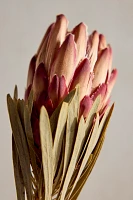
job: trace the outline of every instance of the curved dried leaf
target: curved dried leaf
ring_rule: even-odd
[[[79,123],[76,139],[74,146],[74,148],[68,169],[66,174],[65,179],[63,183],[63,187],[62,188],[60,200],[64,200],[68,187],[69,183],[71,179],[76,166],[76,163],[78,159],[80,152],[82,148],[83,141],[85,134],[85,124],[83,116],[82,116]]]
[[[26,105],[24,109],[24,122],[26,135],[29,149],[31,162],[34,174],[37,180],[38,180],[38,173],[36,159],[36,153],[34,149],[34,140],[32,130],[30,116],[30,112],[27,105]]]
[[[102,148],[105,137],[106,131],[107,128],[112,114],[114,108],[114,104],[113,104],[110,109],[105,121],[104,126],[103,124],[103,129],[101,130],[101,134],[96,146],[93,152],[93,154],[89,155],[92,157],[87,167],[81,176],[70,197],[71,200],[76,200],[78,197],[84,185],[94,166],[99,155]]]
[[[31,116],[33,104],[33,89],[31,89],[28,99],[28,103],[27,101],[29,110],[29,112]]]
[[[100,104],[101,99],[100,95],[99,95],[94,102],[90,111],[86,120],[86,135],[90,129],[91,128],[94,117],[98,110],[98,108]]]
[[[53,150],[53,158],[54,172],[55,174],[57,167],[58,163],[61,150],[63,137],[64,135],[65,127],[67,118],[68,108],[68,103],[63,102],[62,106],[60,111],[58,120],[57,125],[55,136]]]
[[[96,141],[97,143],[97,137],[99,136],[97,136],[99,121],[99,115],[97,115],[93,131],[91,136],[90,141],[87,148],[81,164],[78,174],[74,182],[73,188],[72,189],[70,193],[71,194],[79,179],[84,169],[91,154],[95,144]]]
[[[101,100],[100,95],[99,95],[94,102],[90,111],[87,118],[86,123],[86,132],[84,140],[84,147],[79,159],[79,163],[80,161],[81,160],[83,155],[84,155],[84,151],[85,152],[90,139],[91,135],[92,132],[94,127],[93,126],[93,121],[96,114],[98,110],[99,104],[100,106],[100,102]]]
[[[57,193],[57,188],[59,188],[61,184],[61,180],[60,182],[62,175],[63,169],[64,159],[64,155],[63,157],[64,153],[64,148],[63,146],[62,152],[61,163],[60,163],[58,168],[57,175],[55,178],[53,186],[53,192],[56,193]]]
[[[53,176],[53,148],[52,135],[50,125],[49,117],[47,112],[44,106],[41,108],[40,117],[40,135],[41,143],[42,155],[43,171],[44,175],[45,189],[45,199],[51,199],[52,194]]]
[[[56,128],[59,114],[62,104],[62,101],[55,110],[51,116],[50,118],[51,132],[52,130],[52,134]],[[76,89],[75,89],[71,91],[66,97],[63,101],[63,102],[70,103],[76,92]]]
[[[75,136],[77,129],[76,131],[78,123],[77,120],[78,120],[79,108],[79,87],[77,87],[76,90],[75,94],[68,107],[68,115],[67,119],[66,134],[65,152],[64,159],[63,177],[65,176],[70,159],[71,155],[72,155],[74,142],[76,135]]]
[[[19,159],[18,153],[15,142],[13,136],[12,134],[12,154],[13,158],[14,174],[16,186],[17,198],[19,200],[25,200],[25,190],[23,178],[22,172]]]
[[[17,104],[17,109],[19,116],[23,129],[24,129],[24,111],[25,103],[23,99],[22,100],[18,99],[17,102],[16,106]]]
[[[18,90],[17,85],[15,85],[14,92],[14,98],[13,96],[14,100],[16,100],[18,99]]]
[[[30,165],[30,161],[28,149],[27,142],[24,131],[22,127],[20,118],[17,110],[17,106],[15,101],[9,96],[11,95],[7,95],[7,102],[9,115],[12,129],[15,142],[19,157],[21,168],[22,170],[23,178],[26,190],[28,200],[30,200],[32,199],[32,195],[31,178]]]

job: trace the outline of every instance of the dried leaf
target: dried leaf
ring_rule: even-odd
[[[74,180],[74,184],[70,194],[71,194],[79,179],[84,169],[91,154],[96,142],[97,142],[97,137],[99,136],[97,136],[99,121],[99,116],[97,113],[97,115],[93,131],[91,136],[90,141],[87,148],[81,164],[78,174],[75,181]]]
[[[101,99],[100,95],[99,95],[94,102],[90,111],[86,120],[86,135],[90,129],[91,128],[94,117],[98,110],[98,109]]]
[[[102,147],[104,141],[104,137],[102,137],[98,143],[96,147],[95,151],[93,155],[91,153],[89,160],[90,158],[90,162],[89,162],[87,167],[81,176],[77,184],[72,193],[70,197],[70,200],[76,200],[78,197],[84,185],[88,178],[88,177],[90,174],[93,168],[100,153],[100,151]]]
[[[37,180],[38,180],[38,173],[36,161],[36,153],[34,149],[34,140],[32,130],[30,117],[30,113],[27,104],[24,109],[24,122],[26,135],[29,149],[31,162],[34,174]]]
[[[61,163],[59,163],[59,167],[57,173],[57,175],[54,181],[53,188],[53,196],[55,192],[56,194],[57,193],[57,189],[60,187],[61,183],[61,180],[60,182],[62,175],[63,169],[64,159],[64,155],[63,157],[64,153],[64,147],[63,145],[62,152]],[[56,189],[56,192],[55,191]]]
[[[40,135],[41,143],[42,155],[43,171],[44,175],[45,189],[45,199],[51,199],[52,194],[53,176],[53,147],[52,136],[50,124],[49,117],[47,112],[44,106],[41,108],[40,117]]]
[[[12,137],[12,154],[13,158],[14,174],[16,186],[17,198],[19,200],[25,200],[25,191],[23,177],[20,164],[19,158],[15,142],[13,136]]]
[[[29,110],[29,112],[31,116],[33,104],[33,90],[31,89],[28,99],[28,103],[27,101]]]
[[[73,147],[75,138],[76,135],[75,135],[78,123],[77,120],[78,120],[79,108],[79,88],[76,88],[76,90],[75,94],[68,107],[68,114],[66,130],[66,140],[65,147],[64,164],[63,173],[63,177],[65,176],[70,159],[73,151]]]
[[[68,199],[70,195],[71,190],[72,188],[77,175],[78,170],[79,172],[79,167],[81,166],[77,166],[75,172],[74,170],[74,175],[76,175],[71,178],[74,180],[71,180],[72,182],[68,188],[66,195],[66,197],[64,198]],[[89,166],[92,160],[92,154],[91,154],[88,161],[84,171],[85,171],[88,166],[88,164]],[[81,174],[81,176],[80,179],[82,176]],[[76,171],[77,171],[77,172],[76,173]],[[84,172],[83,171],[83,173],[84,173]]]
[[[68,169],[66,174],[65,179],[63,183],[63,187],[62,188],[60,200],[64,200],[67,190],[69,183],[72,177],[73,173],[75,169],[76,163],[78,159],[82,146],[83,139],[85,135],[85,124],[83,116],[82,116],[79,123],[76,139],[74,146],[74,148]]]
[[[15,85],[14,92],[14,100],[17,100],[18,98],[18,90],[17,85]]]
[[[83,159],[85,153],[90,140],[94,127],[94,125],[93,125],[90,131],[86,137],[85,135],[84,142],[84,143],[82,151],[78,161],[77,165],[79,165]]]
[[[57,125],[55,136],[54,142],[53,153],[53,158],[54,170],[54,174],[56,171],[58,163],[61,150],[63,137],[64,135],[65,127],[67,118],[68,108],[68,103],[63,102],[62,106],[60,111],[58,120]]]
[[[17,107],[16,102],[9,96],[11,95],[7,95],[7,102],[9,114],[11,125],[13,133],[14,139],[18,153],[21,167],[23,176],[23,178],[26,190],[28,200],[31,200],[32,198],[31,180],[30,163],[30,161],[28,149],[27,142],[24,131],[22,127],[19,115],[17,111]]]
[[[43,166],[42,164],[39,172],[38,188],[38,199],[41,199],[43,195],[45,198],[44,184],[44,177],[43,170]]]
[[[71,91],[70,92],[65,98],[63,101],[67,103],[70,103],[72,100],[76,92],[77,88]]]
[[[102,148],[105,137],[106,131],[108,125],[113,111],[114,105],[115,104],[113,104],[109,111],[108,116],[107,114],[106,120],[103,126],[103,129],[101,130],[101,134],[96,146],[93,152],[93,155],[89,155],[92,157],[87,167],[81,176],[70,197],[70,200],[76,200],[78,197],[85,183],[93,168],[100,153],[101,149]]]
[[[90,139],[91,135],[92,132],[94,127],[93,126],[93,121],[96,114],[97,113],[100,102],[101,100],[99,95],[94,102],[90,111],[87,118],[86,123],[86,132],[84,140],[84,147],[81,155],[80,156],[78,163],[79,162],[80,162],[85,152]]]
[[[17,102],[17,108],[20,119],[23,129],[24,129],[24,111],[25,103],[23,99],[22,100],[18,99]]]
[[[71,91],[66,97],[59,105],[55,110],[51,116],[50,118],[51,132],[52,130],[52,134],[56,128],[59,114],[62,104],[64,102],[69,103],[70,103],[76,92],[76,89],[75,89]]]

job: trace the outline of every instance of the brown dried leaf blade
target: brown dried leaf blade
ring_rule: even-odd
[[[52,134],[50,124],[49,117],[47,112],[44,106],[41,108],[40,117],[40,135],[41,143],[42,155],[43,171],[44,175],[45,189],[45,199],[51,199],[52,194],[53,176],[53,147]]]
[[[19,158],[16,146],[13,136],[12,134],[12,154],[13,158],[14,174],[16,186],[17,198],[19,200],[25,200],[25,191],[23,177],[21,169],[20,164]]]
[[[17,107],[16,102],[9,96],[11,95],[7,95],[7,102],[9,115],[12,129],[13,133],[14,140],[16,145],[16,147],[18,151],[19,158],[22,171],[24,183],[26,190],[28,200],[31,200],[32,198],[32,190],[30,166],[30,160],[29,155],[27,142],[26,138],[21,122],[17,109]]]
[[[72,193],[70,197],[70,200],[76,200],[78,197],[85,183],[93,168],[99,155],[102,148],[105,137],[106,131],[108,125],[114,108],[114,104],[113,104],[110,109],[108,115],[106,117],[105,124],[104,122],[103,126],[101,130],[101,134],[96,146],[95,147],[94,151],[93,151],[92,155],[89,155],[92,157],[90,161],[80,178]]]

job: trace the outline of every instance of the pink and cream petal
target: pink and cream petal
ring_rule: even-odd
[[[73,33],[75,37],[74,37],[77,47],[77,57],[76,64],[77,66],[79,62],[85,57],[86,53],[87,37],[87,28],[85,24],[83,23],[81,23],[75,27],[72,32],[72,35]]]
[[[76,70],[74,75],[73,80],[71,84],[70,90],[74,89],[75,88],[77,84],[79,84],[80,90],[80,101],[86,94],[87,96],[88,82],[89,84],[90,74],[90,66],[89,61],[86,57],[80,64],[78,68]]]
[[[46,58],[48,46],[48,42],[52,31],[54,27],[54,23],[52,23],[48,29],[43,39],[37,52],[37,56],[36,69],[38,67],[40,63],[44,63],[45,65],[45,70],[48,71],[48,66],[46,64]]]
[[[91,95],[92,100],[95,101],[95,100],[100,94],[101,98],[101,102],[98,109],[100,111],[103,107],[104,100],[107,92],[107,86],[104,82],[103,84],[98,86],[96,89]]]
[[[108,70],[109,72],[109,77],[111,75],[112,67],[112,65],[113,55],[111,46],[108,44],[109,54],[110,55],[109,62]]]
[[[66,38],[66,39],[62,45],[59,50],[56,58],[52,66],[50,76],[50,80],[52,80],[52,78],[56,73],[59,77],[64,76],[66,81],[66,85],[68,86],[73,76],[75,70],[76,60],[76,48],[74,40],[74,36],[71,34],[69,34]]]
[[[107,48],[107,45],[105,37],[103,34],[100,34],[99,36],[99,40],[98,53],[100,53],[103,49]]]
[[[105,103],[106,103],[110,97],[111,93],[116,81],[118,74],[118,73],[117,69],[113,69],[111,73],[111,75],[109,80],[107,84],[107,92],[105,97],[105,101],[104,99]]]
[[[89,79],[86,92],[87,95],[90,95],[92,91],[92,83],[94,76],[94,75],[95,74],[91,73],[90,72]]]
[[[45,65],[47,66],[48,70],[49,71],[50,71],[50,67],[57,52],[60,46],[61,46],[65,39],[67,31],[68,23],[68,22],[65,16],[63,15],[58,15],[56,21],[52,30],[49,38],[47,47],[47,51],[45,55]]]
[[[88,115],[93,103],[93,101],[89,96],[85,96],[82,100],[80,104],[80,112],[79,114],[80,118],[82,114],[83,115],[85,119],[86,118],[87,118]]]
[[[59,104],[68,94],[68,89],[66,85],[66,81],[64,76],[61,76],[59,79],[59,87],[58,96]]]
[[[45,64],[41,63],[36,70],[33,82],[33,88],[34,96],[34,100],[37,100],[38,99],[40,94],[44,91],[47,91],[48,85],[48,80],[47,75],[45,70],[44,65]]]
[[[51,82],[49,86],[48,93],[49,97],[52,101],[54,107],[58,105],[58,98],[59,84],[59,77],[57,75],[53,75],[55,76],[53,77]]]
[[[29,67],[27,81],[27,87],[29,87],[33,82],[34,74],[35,74],[36,60],[36,56],[37,55],[33,56],[30,62]]]
[[[48,28],[39,46],[37,51],[37,55],[41,54],[40,53],[40,51],[42,51],[43,46],[48,37],[49,33],[50,33],[52,28],[54,24],[53,22]]]
[[[99,39],[99,35],[97,31],[95,31],[89,36],[88,40],[87,49],[87,56],[90,62],[91,71],[92,73],[95,64],[97,60],[98,52]]]
[[[94,77],[92,85],[93,89],[97,87],[100,84],[104,83],[106,79],[107,75],[108,67],[109,67],[110,57],[111,57],[110,55],[110,51],[107,47],[106,49],[102,50],[102,52],[97,61],[94,68]]]
[[[26,88],[25,92],[25,96],[24,97],[25,101],[27,101],[32,87],[32,84],[31,84]]]

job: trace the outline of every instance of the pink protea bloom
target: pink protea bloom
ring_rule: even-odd
[[[86,118],[89,112],[94,101],[98,95],[101,95],[101,103],[99,107],[99,112],[102,117],[109,103],[111,92],[115,83],[117,75],[117,69],[111,69],[112,65],[112,51],[111,46],[107,44],[104,35],[100,34],[95,30],[89,37],[87,33],[87,28],[85,24],[81,23],[75,27],[72,31],[68,31],[68,22],[65,16],[61,14],[57,16],[56,22],[51,24],[46,32],[35,56],[32,58],[30,63],[27,81],[27,88],[25,94],[25,99],[27,99],[29,95],[31,88],[33,89],[33,94],[34,102],[31,119],[34,138],[36,146],[40,147],[39,125],[39,121],[40,109],[43,104],[46,108],[50,116],[59,104],[69,93],[69,92],[75,88],[77,84],[79,85],[80,97],[80,105],[79,118],[82,114]]]

